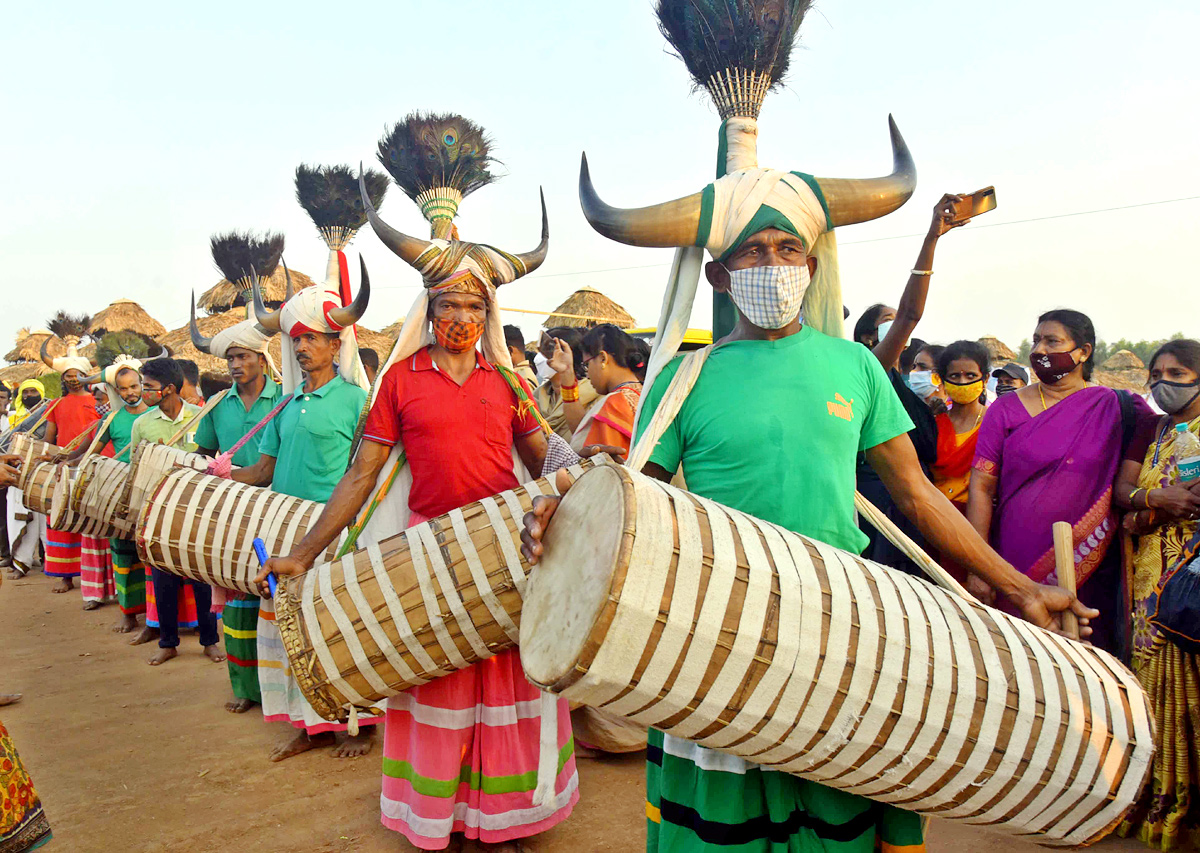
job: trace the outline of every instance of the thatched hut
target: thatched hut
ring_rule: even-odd
[[[995,364],[1008,363],[1016,360],[1016,353],[996,337],[990,336],[986,336],[978,339],[978,343],[984,346],[989,353],[991,361]]]
[[[1099,368],[1100,370],[1111,371],[1138,370],[1145,370],[1145,365],[1139,357],[1131,351],[1122,349],[1118,351],[1108,358]]]
[[[588,328],[605,323],[611,323],[623,329],[633,328],[636,324],[634,318],[622,307],[597,290],[585,287],[574,292],[549,316],[544,324],[545,328],[552,328],[562,326]]]
[[[40,362],[24,362],[0,368],[0,380],[14,386],[28,379],[38,378],[53,371]]]
[[[1097,384],[1116,389],[1130,391],[1140,395],[1147,393],[1148,379],[1148,373],[1145,369],[1115,370],[1096,369],[1093,374],[1092,381]]]
[[[34,329],[22,328],[17,332],[15,348],[5,355],[5,360],[12,363],[36,363],[41,364],[41,357],[40,352],[43,341],[50,340],[46,351],[53,357],[61,357],[66,355],[67,348],[64,342],[43,326]]]
[[[199,308],[211,314],[218,315],[237,307],[244,307],[246,303],[245,296],[235,283],[223,279],[200,296],[197,302]],[[263,297],[268,306],[275,307],[283,301],[286,291],[286,280],[283,266],[281,263],[272,275],[266,278],[263,288]],[[315,284],[314,280],[297,270],[289,270],[294,291]],[[260,280],[260,287],[264,284],[264,280]],[[243,312],[242,319],[246,319]]]
[[[129,331],[147,338],[153,338],[166,334],[167,330],[163,325],[152,317],[137,303],[128,299],[119,299],[94,315],[88,329],[90,335],[97,338],[108,332]]]

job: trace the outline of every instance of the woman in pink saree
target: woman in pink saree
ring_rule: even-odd
[[[1041,316],[1034,334],[1031,362],[1040,382],[1001,397],[987,409],[979,431],[967,509],[968,519],[1002,557],[1033,580],[1046,585],[1057,585],[1051,525],[1062,520],[1072,524],[1077,582],[1080,599],[1101,611],[1100,619],[1092,619],[1092,642],[1124,658],[1129,651],[1124,636],[1125,609],[1118,539],[1119,525],[1114,512],[1113,488],[1122,465],[1140,469],[1156,418],[1144,401],[1133,395],[1122,397],[1110,388],[1087,385],[1092,373],[1095,335],[1091,320],[1077,311],[1055,310]],[[990,592],[971,582],[972,591],[987,601]],[[1015,613],[1001,601],[999,607]]]

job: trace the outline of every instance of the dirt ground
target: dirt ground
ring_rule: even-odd
[[[313,751],[274,765],[266,760],[267,751],[291,731],[280,724],[266,725],[257,711],[234,717],[222,709],[230,695],[225,666],[206,662],[194,635],[184,635],[180,657],[154,669],[144,663],[154,646],[131,647],[109,630],[118,615],[115,605],[84,613],[79,592],[53,596],[49,579],[34,575],[22,581],[5,581],[0,594],[0,692],[23,692],[26,698],[0,712],[35,783],[54,831],[51,851],[166,851],[226,848],[241,853],[264,851],[407,853],[415,848],[379,824],[380,749],[361,759],[334,760],[326,750]],[[643,765],[641,755],[600,762],[580,761],[581,800],[569,820],[526,844],[535,853],[644,850]],[[967,826],[934,821],[929,834],[928,850],[1019,853],[1040,848]],[[1108,841],[1094,848],[1109,853],[1147,849],[1131,841]]]

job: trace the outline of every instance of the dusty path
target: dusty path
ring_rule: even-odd
[[[49,579],[34,577],[4,582],[0,598],[0,692],[24,692],[25,700],[0,712],[32,774],[56,835],[50,851],[163,851],[227,848],[237,853],[367,851],[409,852],[415,849],[378,823],[379,750],[362,759],[336,760],[317,750],[274,765],[265,759],[269,748],[289,734],[284,725],[266,725],[256,711],[236,717],[222,710],[229,692],[225,666],[206,662],[193,635],[184,635],[181,656],[159,668],[146,665],[152,646],[131,647],[108,629],[117,616],[115,605],[83,613],[79,593],[51,595]],[[640,755],[607,762],[581,762],[581,801],[568,821],[527,844],[536,853],[644,850],[643,765]],[[928,850],[1018,853],[1040,849],[968,827],[934,823]],[[1132,842],[1108,842],[1095,850],[1145,850]]]

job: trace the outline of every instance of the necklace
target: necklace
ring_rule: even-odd
[[[1038,385],[1039,390],[1039,394],[1041,401],[1042,407],[1043,413],[1048,409],[1044,394],[1043,388],[1043,384],[1039,382]]]

